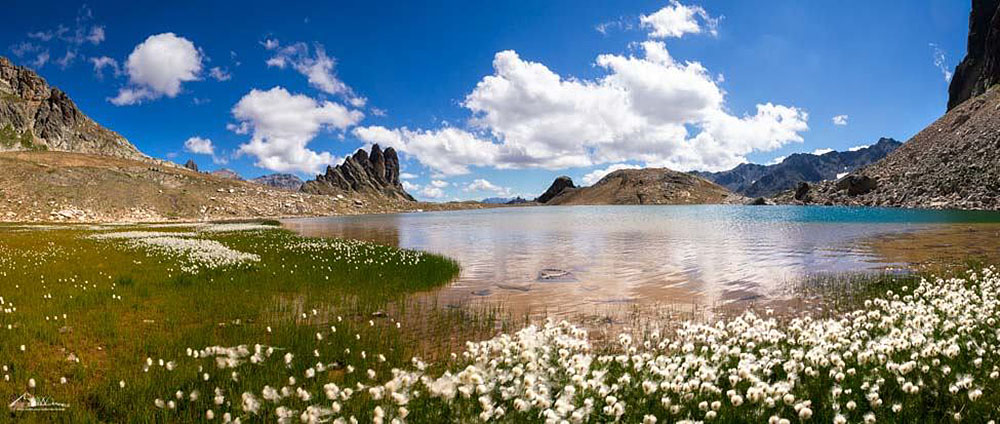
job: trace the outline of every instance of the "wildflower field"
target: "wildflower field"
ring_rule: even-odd
[[[449,282],[458,266],[445,258],[354,241],[307,239],[262,224],[208,224],[193,226],[51,229],[0,228],[0,361],[3,377],[0,392],[14,396],[26,390],[71,404],[66,412],[9,414],[0,418],[43,422],[143,422],[426,423],[459,422],[643,423],[710,422],[824,423],[994,422],[1000,411],[1000,272],[990,267],[976,267],[945,277],[872,278],[853,296],[837,296],[836,308],[788,315],[749,311],[706,321],[647,323],[597,343],[586,330],[564,321],[543,320],[514,330],[499,326],[489,314],[415,306],[405,300],[412,294]]]

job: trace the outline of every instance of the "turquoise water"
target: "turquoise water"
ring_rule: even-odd
[[[578,311],[600,305],[654,302],[694,302],[715,304],[772,296],[792,282],[807,275],[906,268],[909,264],[880,256],[869,242],[875,238],[972,223],[1000,223],[1000,213],[984,212],[832,207],[699,205],[695,206],[582,206],[503,208],[476,210],[286,220],[286,226],[305,235],[355,238],[448,255],[463,265],[460,278],[440,294],[450,300],[469,298],[550,310]]]

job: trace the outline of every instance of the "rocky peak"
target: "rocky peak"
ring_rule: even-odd
[[[972,0],[972,7],[969,19],[969,31],[967,45],[967,54],[961,63],[957,66],[949,87],[948,111],[968,99],[982,94],[991,86],[1000,82],[1000,16],[997,12],[1000,5],[1000,0]]]
[[[566,176],[561,176],[556,178],[547,190],[542,195],[535,199],[536,202],[541,203],[546,203],[569,189],[573,189],[577,188],[570,177]]]
[[[32,70],[14,64],[6,58],[0,57],[0,151],[45,150],[62,151],[105,155],[131,159],[148,159],[123,137],[101,126],[83,114],[65,92],[50,86]]]
[[[401,184],[399,175],[400,171],[398,155],[392,147],[382,150],[378,144],[372,146],[371,153],[361,149],[345,159],[343,163],[334,167],[328,167],[325,173],[317,176],[315,180],[306,182],[302,187],[302,191],[315,194],[336,194],[353,192],[378,196],[392,199],[414,201],[415,199],[404,190]]]
[[[184,165],[185,168],[195,172],[199,172],[199,170],[198,166],[192,159],[188,159],[186,163]]]
[[[251,180],[251,182],[285,190],[299,191],[304,183],[299,177],[291,174],[276,173],[262,176]]]

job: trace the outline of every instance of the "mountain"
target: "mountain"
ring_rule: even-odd
[[[570,177],[566,176],[561,176],[556,178],[547,190],[541,195],[535,199],[536,202],[541,203],[547,203],[565,191],[577,188]]]
[[[0,57],[0,151],[61,151],[94,154],[140,160],[148,158],[122,136],[101,126],[82,113],[66,94],[57,88],[49,86],[44,79],[28,68],[17,66],[4,57]]]
[[[304,183],[299,177],[291,174],[275,173],[252,179],[249,181],[251,182],[285,190],[298,191],[300,190]]]
[[[998,13],[998,1],[975,0],[971,11],[968,54],[958,67],[951,86],[948,112],[920,132],[898,149],[879,162],[861,168],[838,181],[818,184],[802,196],[802,200],[813,203],[931,208],[1000,209],[1000,112],[1000,86],[994,84],[1000,80],[1000,69],[996,67],[1000,45],[1000,17]]]
[[[968,99],[982,94],[991,86],[1000,82],[1000,17],[998,13],[999,0],[973,0],[969,21],[969,30],[967,42],[967,54],[957,67],[952,77],[949,87],[948,111],[952,109]]]
[[[410,201],[416,200],[403,189],[399,176],[400,170],[398,156],[394,149],[390,147],[382,151],[377,144],[372,146],[370,156],[365,150],[360,149],[353,155],[346,158],[343,163],[334,167],[327,167],[325,174],[318,175],[315,180],[306,182],[302,187],[303,192],[315,194],[336,194],[359,193],[372,195],[383,198]]]
[[[881,138],[875,143],[867,147],[851,151],[837,152],[830,152],[820,155],[804,153],[792,154],[780,163],[772,165],[742,164],[728,171],[716,172],[693,172],[693,173],[723,186],[733,191],[749,197],[769,197],[781,192],[795,188],[798,183],[805,182],[813,183],[825,180],[834,180],[849,172],[882,159],[903,144],[891,138]]]
[[[244,180],[238,173],[232,170],[226,168],[222,168],[208,173],[213,176],[218,178],[242,181]]]
[[[513,200],[512,198],[496,197],[489,197],[491,198],[486,198],[482,200],[481,199],[481,203],[490,204],[506,204]]]
[[[615,171],[607,175],[595,184],[587,187],[574,187],[568,177],[559,177],[546,194],[559,187],[554,197],[543,203],[547,205],[598,205],[607,204],[630,205],[663,204],[708,204],[744,202],[746,199],[712,182],[700,177],[663,168],[648,168],[644,169],[624,169]],[[564,178],[569,181],[559,181]]]

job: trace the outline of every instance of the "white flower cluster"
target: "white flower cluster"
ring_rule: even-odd
[[[129,240],[149,238],[160,237],[195,237],[197,234],[189,232],[168,232],[146,231],[123,231],[121,232],[113,232],[93,234],[87,237],[95,240]]]
[[[144,248],[164,255],[179,257],[182,263],[181,270],[188,273],[197,273],[199,269],[204,268],[212,269],[261,261],[259,255],[234,250],[215,240],[197,239],[189,239],[163,236],[165,237],[136,238],[130,241],[129,245],[135,248]]]
[[[784,320],[747,313],[710,324],[688,322],[669,335],[651,331],[640,340],[625,332],[613,344],[594,347],[585,330],[564,322],[548,322],[482,342],[467,344],[467,350],[442,373],[429,373],[427,364],[415,359],[409,369],[394,369],[389,382],[345,388],[318,378],[322,361],[308,370],[298,386],[294,374],[281,389],[243,387],[243,413],[268,414],[285,423],[297,416],[302,422],[357,422],[358,416],[337,416],[348,401],[367,408],[374,423],[421,421],[410,409],[422,405],[462,422],[488,421],[566,423],[603,422],[765,422],[777,424],[814,420],[837,423],[939,421],[995,423],[1000,384],[1000,275],[989,268],[966,278],[923,280],[913,289],[906,287],[865,303],[864,308],[836,318],[816,319],[807,316]],[[254,361],[255,366],[291,366],[293,355],[287,352],[284,361]],[[368,370],[368,379],[376,379],[375,371]],[[306,403],[309,409],[290,409]]]
[[[358,264],[379,266],[396,265],[417,265],[425,259],[424,253],[420,251],[401,249],[389,249],[385,246],[369,242],[351,239],[308,239],[291,243],[288,248],[310,254],[320,255],[324,258]]]
[[[222,223],[220,224],[209,224],[198,228],[198,232],[212,233],[235,232],[251,231],[270,230],[274,230],[280,228],[275,226],[261,224],[247,223]]]

